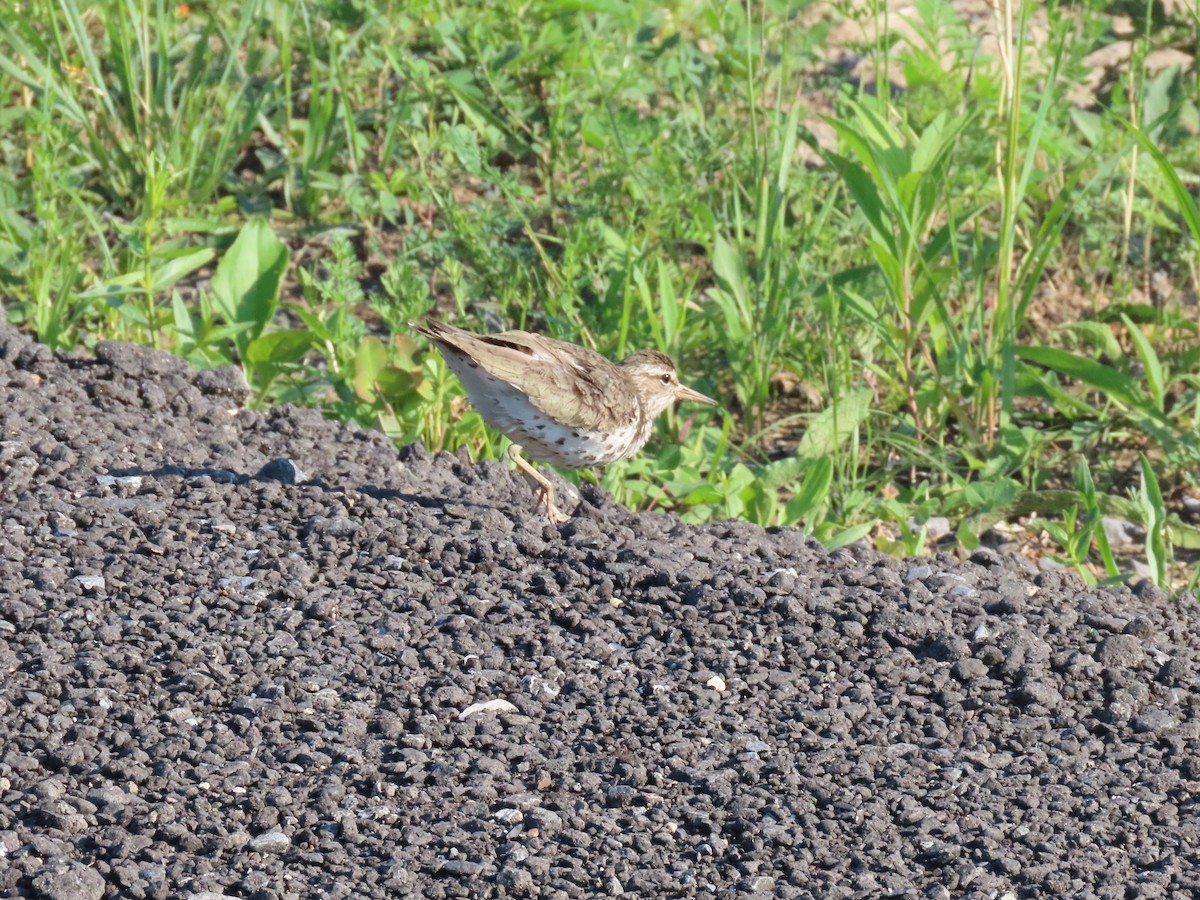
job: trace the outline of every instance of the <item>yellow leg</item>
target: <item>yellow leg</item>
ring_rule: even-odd
[[[552,524],[561,524],[569,521],[570,517],[559,511],[555,505],[554,498],[555,493],[552,483],[534,468],[521,454],[521,446],[511,443],[506,453],[510,459],[523,474],[534,483],[537,494],[536,505]]]

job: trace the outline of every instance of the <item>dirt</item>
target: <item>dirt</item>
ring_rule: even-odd
[[[530,488],[503,466],[391,447],[380,435],[337,425],[301,408],[250,412],[236,371],[192,372],[175,358],[124,344],[100,344],[96,357],[62,357],[0,328],[0,896],[74,898],[630,896],[927,897],[1179,897],[1200,893],[1200,666],[1199,609],[1152,588],[1098,590],[991,552],[898,562],[858,548],[829,554],[798,531],[728,523],[693,528],[661,514],[634,515],[589,488],[572,522],[555,529],[529,514]]]

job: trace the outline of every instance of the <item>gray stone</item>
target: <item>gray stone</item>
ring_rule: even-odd
[[[76,861],[59,858],[54,858],[47,861],[40,871],[35,874],[32,880],[34,890],[47,900],[98,900],[103,896],[105,889],[105,881],[98,872]]]
[[[281,831],[273,830],[258,835],[252,838],[247,846],[250,851],[267,854],[281,854],[287,851],[291,845],[291,839]]]

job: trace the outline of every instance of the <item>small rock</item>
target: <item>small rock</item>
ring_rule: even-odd
[[[1136,558],[1130,561],[1134,574],[1140,581],[1147,581],[1152,583],[1156,575],[1155,570],[1148,565],[1144,559]]]
[[[947,517],[935,516],[927,519],[924,524],[927,541],[937,541],[951,533],[951,524]],[[908,518],[907,523],[908,527],[913,533],[917,533],[923,525],[914,518]]]
[[[218,588],[225,592],[235,593],[249,589],[257,580],[254,576],[228,576],[220,578],[217,583]]]
[[[1143,640],[1149,638],[1153,633],[1153,625],[1149,620],[1141,616],[1137,616],[1127,622],[1123,629],[1124,634],[1131,635]]]
[[[334,538],[350,537],[356,533],[359,526],[356,522],[345,516],[325,517],[316,516],[309,520],[308,527],[310,532],[317,535]]]
[[[536,828],[544,835],[549,836],[561,832],[563,828],[563,819],[555,812],[545,808],[537,808],[527,812],[525,818],[525,826],[530,829]]]
[[[1101,518],[1101,526],[1111,547],[1122,547],[1129,546],[1135,543],[1134,536],[1137,531],[1137,526],[1130,521],[1115,517],[1106,516]]]
[[[608,787],[605,791],[605,795],[607,803],[614,806],[628,806],[637,797],[637,789],[629,785],[617,784]]]
[[[114,487],[119,485],[135,491],[142,485],[143,477],[139,475],[127,475],[121,476],[101,475],[96,477],[97,484],[107,487]]]
[[[250,851],[260,853],[281,854],[287,851],[291,845],[290,838],[281,831],[275,830],[260,834],[251,839],[247,846]]]
[[[1044,680],[1031,678],[1025,680],[1016,693],[1016,700],[1022,705],[1036,704],[1050,711],[1057,709],[1062,703],[1062,696],[1054,686]]]
[[[1002,566],[1002,560],[1000,554],[994,549],[987,547],[980,547],[971,553],[969,558],[970,562],[983,567],[992,568]],[[984,537],[993,536],[998,540],[1004,540],[1003,536],[991,529],[985,533]]]
[[[478,862],[461,859],[454,859],[445,861],[437,871],[441,874],[452,875],[462,877],[475,877],[482,871],[483,865]]]
[[[32,879],[34,890],[49,900],[97,900],[104,895],[105,886],[103,877],[96,871],[75,861],[61,858],[49,859],[46,864]]]
[[[909,582],[922,580],[931,577],[933,573],[933,568],[929,565],[923,564],[910,567],[905,574],[904,581]]]
[[[517,712],[518,708],[509,701],[502,699],[494,699],[487,701],[473,703],[461,711],[458,715],[459,721],[464,720],[476,715],[487,713],[510,713]]]
[[[1165,604],[1170,601],[1170,594],[1155,584],[1153,578],[1144,577],[1132,586],[1133,593],[1141,600],[1154,604]]]
[[[515,864],[523,862],[529,858],[529,851],[523,844],[515,842],[506,842],[497,849],[498,856],[510,862]]]
[[[521,687],[534,697],[544,694],[548,698],[552,699],[558,696],[560,689],[557,684],[539,674],[534,673],[523,677],[520,683]]]
[[[1178,727],[1178,721],[1166,711],[1158,708],[1152,708],[1144,711],[1135,718],[1133,725],[1135,731],[1139,733],[1159,733],[1173,730]]]
[[[269,461],[255,474],[254,480],[263,481],[277,481],[286,485],[293,485],[300,484],[309,480],[309,476],[297,466],[293,460],[286,458],[277,458]]]
[[[796,579],[799,577],[795,569],[791,567],[787,567],[774,570],[768,574],[768,584],[772,587],[776,588],[784,592],[791,592],[794,588]]]
[[[737,887],[740,892],[758,895],[766,895],[773,894],[775,890],[775,882],[772,877],[759,875],[746,878],[739,882]]]
[[[106,584],[105,579],[101,576],[95,575],[79,575],[70,580],[79,585],[84,591],[93,592],[104,591]]]
[[[952,675],[960,681],[970,681],[985,677],[988,673],[988,668],[980,659],[973,657],[966,657],[956,661],[951,668]]]
[[[195,378],[195,385],[204,394],[215,396],[226,396],[232,398],[236,403],[240,404],[248,398],[251,393],[241,366],[229,365],[217,368],[204,370],[198,373]]]
[[[1099,646],[1095,653],[1095,659],[1105,665],[1112,666],[1135,667],[1144,659],[1145,653],[1142,641],[1137,636],[1126,634],[1114,634],[1105,639]]]
[[[114,806],[124,806],[138,799],[126,791],[114,786],[102,786],[91,790],[86,794],[86,799],[97,807]]]
[[[515,894],[531,893],[534,884],[532,876],[528,871],[510,866],[506,866],[497,873],[496,880],[498,884]]]
[[[709,678],[705,683],[705,685],[719,692],[725,691],[727,688],[726,682],[721,675],[717,674]]]

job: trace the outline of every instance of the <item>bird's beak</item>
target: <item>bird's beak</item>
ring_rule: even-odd
[[[685,386],[680,385],[676,392],[676,397],[677,401],[690,401],[714,406],[718,405],[715,400],[697,391]]]

